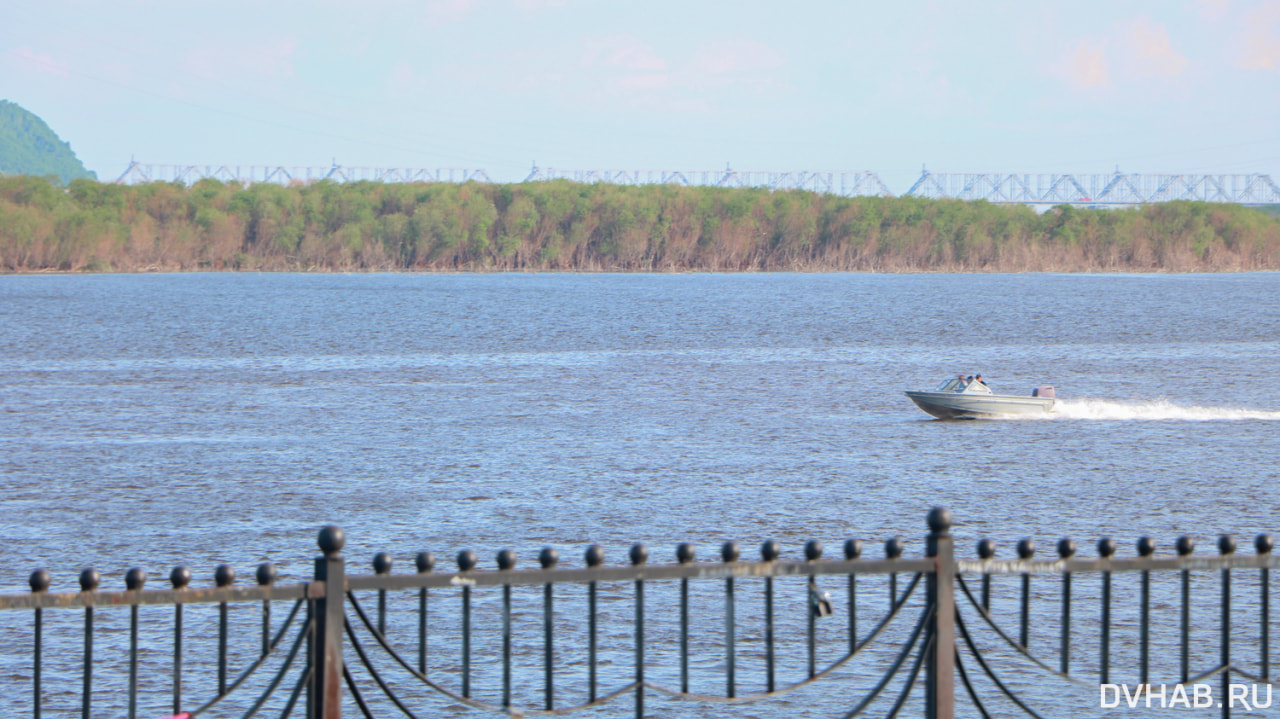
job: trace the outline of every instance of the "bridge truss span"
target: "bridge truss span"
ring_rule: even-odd
[[[535,167],[523,181],[528,182],[561,179],[584,183],[600,183],[633,185],[666,184],[743,188],[754,187],[775,190],[800,190],[844,196],[860,196],[873,195],[892,197],[892,193],[876,173],[868,171],[759,171],[726,169],[722,170],[610,170],[598,169],[576,170]]]
[[[1280,204],[1280,189],[1270,175],[1258,174],[1215,175],[1209,174],[1062,174],[998,173],[933,173],[925,171],[905,195],[911,196],[1039,205],[1129,206],[1182,200],[1251,205]]]
[[[305,184],[322,181],[346,183],[364,181],[391,183],[436,182],[464,183],[470,181],[489,183],[493,182],[484,170],[463,168],[409,168],[335,165],[329,166],[220,165],[204,164],[148,164],[134,161],[116,180],[116,184],[138,184],[152,182],[176,182],[191,184],[206,179],[245,184],[271,183],[280,185]]]

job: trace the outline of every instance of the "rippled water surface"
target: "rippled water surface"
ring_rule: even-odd
[[[374,551],[391,550],[403,572],[419,549],[433,549],[446,562],[460,548],[475,548],[487,567],[498,548],[513,547],[527,567],[545,544],[578,565],[584,545],[599,542],[618,563],[632,542],[645,542],[666,563],[678,541],[694,541],[709,560],[724,540],[738,539],[751,557],[763,539],[778,539],[792,558],[805,539],[818,538],[834,552],[845,537],[864,537],[873,556],[886,536],[901,535],[911,556],[920,554],[929,506],[950,506],[961,555],[983,536],[995,537],[1007,557],[1018,537],[1033,536],[1045,548],[1068,534],[1091,556],[1095,538],[1113,535],[1128,555],[1138,535],[1153,535],[1167,552],[1177,534],[1193,534],[1207,548],[1219,532],[1234,532],[1246,547],[1257,532],[1280,530],[1280,278],[1274,275],[858,275],[854,274],[634,275],[196,275],[0,277],[0,588],[21,592],[32,568],[49,567],[57,590],[71,591],[81,567],[98,567],[106,587],[121,588],[126,568],[141,565],[157,585],[174,564],[188,564],[206,586],[216,564],[227,561],[247,577],[258,561],[275,560],[286,579],[308,576],[317,526],[332,522],[345,527],[353,571],[364,571]],[[901,394],[953,374],[981,372],[997,392],[1025,393],[1038,383],[1056,384],[1063,410],[1052,420],[942,422],[922,414]],[[19,629],[8,629],[3,682],[23,687],[29,661]],[[51,703],[79,707],[72,671]],[[837,700],[823,716],[852,707]],[[785,710],[809,716],[808,703]]]

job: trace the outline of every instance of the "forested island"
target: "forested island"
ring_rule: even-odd
[[[1092,210],[1061,206],[1040,214],[1025,206],[916,198],[842,197],[804,192],[663,185],[630,186],[553,181],[516,184],[448,184],[317,183],[287,187],[269,184],[239,185],[204,179],[191,186],[165,183],[125,186],[78,178],[66,185],[32,176],[0,177],[0,272],[265,270],[270,271],[713,271],[1235,271],[1280,269],[1280,217],[1242,206],[1179,201],[1130,209]]]

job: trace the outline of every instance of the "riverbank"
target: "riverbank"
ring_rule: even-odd
[[[300,271],[615,271],[632,272],[851,271],[874,272],[1218,272],[1280,269],[1280,217],[1243,206],[1186,202],[1107,210],[1059,206],[1039,215],[1026,206],[916,198],[842,197],[798,191],[772,192],[764,189],[582,184],[560,181],[514,184],[315,184],[290,187],[262,184],[246,187],[206,179],[190,187],[165,183],[125,186],[78,179],[65,188],[35,177],[0,177],[0,272]]]

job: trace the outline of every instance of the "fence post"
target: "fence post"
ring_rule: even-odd
[[[935,611],[929,623],[927,639],[932,638],[933,644],[926,661],[926,719],[954,719],[955,629],[954,583],[956,571],[953,540],[949,532],[952,522],[951,512],[941,507],[933,507],[928,516],[929,532],[926,555],[934,559],[934,571],[927,576],[928,601]]]
[[[315,600],[313,654],[311,661],[313,675],[311,680],[313,704],[308,713],[310,719],[340,719],[343,675],[342,651],[345,613],[345,561],[340,552],[345,543],[345,535],[341,528],[331,525],[322,528],[317,542],[324,555],[315,559],[314,581],[324,582],[324,594]]]

